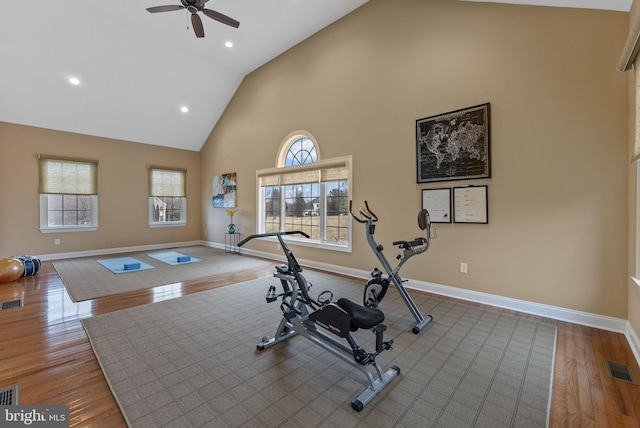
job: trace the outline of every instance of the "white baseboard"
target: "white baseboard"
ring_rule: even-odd
[[[640,366],[640,339],[630,323],[627,321],[627,328],[625,331],[625,335],[637,362]]]
[[[145,251],[170,248],[191,246],[198,245],[203,245],[201,240],[194,241],[146,245],[129,247],[109,248],[85,251],[57,253],[41,255],[37,256],[40,260],[45,261],[57,260],[82,257],[98,256],[112,254]]]

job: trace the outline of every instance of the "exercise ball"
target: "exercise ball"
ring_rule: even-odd
[[[23,275],[24,271],[24,264],[20,261],[13,258],[2,258],[0,261],[0,283],[7,282],[15,281]]]

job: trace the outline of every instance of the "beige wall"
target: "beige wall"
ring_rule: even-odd
[[[304,128],[317,138],[323,159],[353,154],[353,196],[356,205],[368,199],[380,217],[376,235],[394,257],[391,241],[420,235],[414,220],[420,205],[421,189],[468,184],[489,184],[489,225],[437,224],[437,238],[427,254],[409,262],[403,272],[405,277],[615,317],[627,318],[628,192],[628,78],[615,67],[626,36],[629,14],[603,11],[456,2],[448,0],[374,0],[246,77],[202,151],[203,226],[208,232],[207,239],[221,243],[227,220],[223,210],[210,208],[211,176],[237,171],[240,214],[235,219],[245,236],[255,231],[256,197],[255,170],[275,166],[276,153],[285,135]],[[415,119],[483,103],[491,102],[492,179],[419,185],[415,184]],[[359,224],[354,224],[352,254],[295,247],[298,258],[369,270],[376,262]],[[251,248],[276,252],[273,244],[255,242]],[[459,261],[468,263],[468,274],[459,274]]]
[[[3,207],[0,211],[0,257],[24,254],[38,255],[125,247],[196,240],[200,239],[201,218],[200,193],[200,156],[198,152],[180,150],[18,125],[0,122],[0,199]],[[99,160],[99,229],[94,232],[40,233],[39,228],[38,172],[37,157],[39,153],[50,155],[95,159]],[[187,214],[187,226],[149,229],[148,224],[148,189],[147,164],[187,168],[187,193],[194,196],[188,199]],[[54,239],[60,239],[61,245],[54,245]]]

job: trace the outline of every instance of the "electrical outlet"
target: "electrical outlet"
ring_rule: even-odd
[[[207,235],[207,231],[205,228],[204,233],[205,237]]]
[[[54,239],[54,245],[60,245],[60,239]]]
[[[460,273],[462,273],[466,274],[467,272],[467,267],[468,269],[467,263],[461,262],[460,265]]]

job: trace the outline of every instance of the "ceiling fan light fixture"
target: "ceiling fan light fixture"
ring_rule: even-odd
[[[151,13],[166,12],[186,9],[191,15],[191,24],[195,34],[199,38],[204,37],[204,31],[202,22],[199,13],[200,11],[206,16],[214,20],[238,29],[240,24],[238,21],[217,11],[205,8],[204,5],[209,0],[180,0],[183,5],[170,5],[150,7],[145,10]]]

